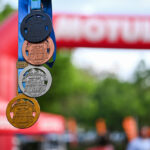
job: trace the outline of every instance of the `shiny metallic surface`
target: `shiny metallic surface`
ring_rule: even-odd
[[[40,113],[40,107],[37,101],[33,98],[28,97],[22,94],[19,94],[19,95],[9,102],[9,103],[6,110],[6,115],[8,120],[10,124],[17,128],[23,129],[28,128],[35,124],[39,117]]]
[[[53,56],[54,50],[54,45],[53,40],[49,37],[50,38],[46,38],[48,39],[44,41],[39,43],[31,43],[27,41],[25,41],[22,47],[22,53],[25,60],[29,63],[33,65],[41,65],[45,63]]]
[[[24,68],[24,70],[20,73],[19,80],[19,86],[22,92],[26,95],[30,97],[39,97],[43,95],[48,91],[50,87],[52,82],[52,78],[50,72],[44,67],[39,66],[35,66],[29,65],[28,67]]]

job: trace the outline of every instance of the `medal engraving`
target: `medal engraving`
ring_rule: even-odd
[[[31,43],[27,41],[24,42],[22,49],[23,56],[27,62],[33,65],[41,65],[45,63],[53,56],[54,50],[54,44],[51,38],[49,37],[48,39],[40,43]]]
[[[40,108],[38,103],[35,99],[27,97],[28,96],[23,95],[19,95],[16,97],[11,101],[9,103],[7,107],[6,114],[8,120],[14,127],[22,129],[27,128],[28,128],[34,124],[38,119],[40,114]]]
[[[49,72],[46,68],[42,67],[31,66],[31,65],[27,67],[21,72],[21,73],[19,77],[19,86],[22,92],[26,95],[30,97],[39,97],[45,94],[49,89],[51,85],[52,79],[52,78]]]

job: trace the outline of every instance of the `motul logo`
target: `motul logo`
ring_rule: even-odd
[[[150,17],[141,17],[135,16],[137,17],[125,16],[89,16],[69,15],[56,15],[54,21],[54,25],[56,37],[57,41],[61,43],[63,42],[67,44],[68,46],[67,42],[71,42],[70,45],[76,46],[72,44],[87,46],[94,46],[95,43],[99,48],[99,46],[108,47],[138,47],[138,44],[143,44],[145,45],[139,45],[139,47],[143,46],[143,47],[147,46],[145,44],[149,44],[150,46]]]

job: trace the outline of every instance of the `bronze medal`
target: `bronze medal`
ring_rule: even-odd
[[[6,110],[6,115],[8,120],[14,127],[22,129],[28,128],[35,124],[39,117],[40,113],[40,108],[38,102],[33,98],[28,97],[22,94],[19,94],[19,95],[9,102],[9,103]]]
[[[50,38],[46,38],[48,39],[44,41],[39,43],[31,43],[27,41],[24,42],[22,49],[22,53],[25,60],[29,63],[33,65],[41,65],[45,63],[53,56],[54,50],[54,45],[53,40],[49,37]]]

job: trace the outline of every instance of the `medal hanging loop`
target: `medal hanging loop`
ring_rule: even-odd
[[[31,5],[31,10],[36,10],[41,9],[41,0],[30,0],[31,2],[30,1]]]

